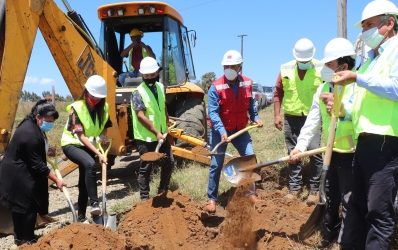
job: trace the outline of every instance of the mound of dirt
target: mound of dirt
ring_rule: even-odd
[[[124,218],[119,227],[118,232],[126,236],[127,248],[154,249],[195,249],[218,248],[217,240],[218,230],[205,222],[202,222],[202,211],[199,205],[192,202],[190,198],[183,195],[178,192],[169,192],[166,198],[157,197],[140,204],[132,209]]]
[[[24,245],[18,248],[22,250],[45,249],[55,249],[59,250],[68,249],[82,249],[111,250],[125,249],[126,243],[125,237],[114,232],[99,225],[85,224],[76,223],[66,226],[65,228],[54,230],[48,234],[40,238],[37,243],[30,245]]]

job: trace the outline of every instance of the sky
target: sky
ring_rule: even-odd
[[[218,77],[222,75],[223,69],[220,63],[224,53],[229,49],[241,50],[241,39],[238,35],[245,34],[243,42],[243,55],[244,59],[243,74],[263,85],[270,86],[274,85],[279,71],[280,65],[293,59],[292,52],[295,43],[298,39],[306,37],[313,41],[316,49],[315,58],[322,59],[324,46],[329,41],[337,36],[337,0],[280,0],[276,1],[262,0],[172,0],[164,1],[174,7],[182,15],[186,28],[196,30],[197,36],[196,46],[192,50],[196,79],[200,80],[203,75],[208,72],[215,72]],[[24,90],[40,94],[54,85],[56,92],[64,96],[68,95],[69,91],[40,33],[38,33],[25,79]],[[82,16],[96,39],[99,40],[100,22],[97,16],[97,8],[102,5],[122,1],[106,0],[69,0],[70,6]],[[347,21],[348,39],[354,43],[361,30],[353,26],[360,20],[362,11],[369,1],[357,0],[347,0]],[[59,7],[65,11],[65,8],[61,0],[55,0]],[[396,0],[392,1],[397,4]]]

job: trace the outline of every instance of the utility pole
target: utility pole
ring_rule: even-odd
[[[337,28],[338,26],[337,32],[337,36],[340,37],[347,38],[347,0],[337,0]]]
[[[241,47],[240,52],[243,60],[243,45],[244,37],[248,35],[246,34],[243,34],[236,36],[241,38]],[[242,64],[241,74],[243,74],[243,66]]]

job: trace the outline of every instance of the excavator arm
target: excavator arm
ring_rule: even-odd
[[[87,34],[77,25],[57,6],[53,0],[8,0],[0,4],[6,7],[1,22],[0,51],[1,55],[0,86],[0,99],[2,103],[0,107],[0,153],[3,153],[9,141],[29,61],[37,32],[39,29],[74,99],[78,99],[82,95],[86,79],[93,74],[98,74],[104,77],[107,83],[107,101],[110,107],[115,107],[116,72],[96,51],[94,44]],[[120,136],[116,114],[116,109],[110,108],[110,118],[114,126],[106,131],[113,141],[112,153],[117,155],[124,151],[124,136]],[[47,63],[42,62],[44,68]]]

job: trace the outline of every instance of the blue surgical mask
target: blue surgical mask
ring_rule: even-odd
[[[52,129],[54,128],[54,122],[51,122],[43,121],[42,126],[41,124],[40,129],[44,132],[48,132]]]
[[[374,27],[362,33],[362,39],[366,45],[373,49],[380,45],[380,44],[384,38],[384,36],[380,34],[377,27]]]
[[[307,62],[304,63],[302,62],[297,62],[298,68],[301,70],[306,70],[311,69],[313,65],[311,61]]]

